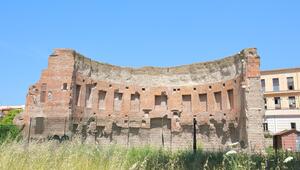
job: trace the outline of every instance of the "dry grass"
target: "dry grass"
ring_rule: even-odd
[[[283,163],[284,158],[288,156],[284,152],[277,158],[278,162],[276,162],[274,155],[272,151],[267,155],[249,155],[241,153],[230,155],[226,155],[223,153],[213,153],[203,152],[200,150],[195,154],[188,150],[173,152],[150,147],[134,148],[127,149],[119,146],[107,146],[107,147],[96,145],[82,144],[74,142],[67,142],[60,144],[55,142],[35,143],[25,144],[27,143],[13,142],[6,143],[3,143],[0,147],[0,169],[14,169],[18,170],[22,169],[29,170],[47,170],[52,169],[89,170],[98,169],[102,170],[143,169],[244,169],[265,169],[267,159],[271,162],[270,166],[285,169],[297,169],[297,160],[299,160],[296,155],[292,155],[295,159],[288,163]]]

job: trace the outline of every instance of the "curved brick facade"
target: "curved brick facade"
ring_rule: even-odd
[[[129,146],[144,145],[152,145],[161,146],[173,149],[189,147],[192,145],[192,132],[193,118],[197,119],[197,140],[204,148],[211,149],[225,148],[230,143],[239,142],[242,147],[259,151],[263,146],[263,132],[262,127],[263,105],[262,96],[260,92],[260,81],[259,58],[255,48],[242,50],[239,54],[216,61],[167,68],[145,67],[137,69],[120,67],[97,62],[84,57],[73,50],[67,49],[57,49],[50,55],[48,68],[42,72],[41,79],[29,89],[27,97],[26,107],[23,117],[25,126],[24,133],[32,138],[42,138],[55,135],[61,136],[66,135],[72,138],[79,137],[87,141],[103,144],[115,143]]]

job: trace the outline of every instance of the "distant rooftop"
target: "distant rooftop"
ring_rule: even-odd
[[[0,111],[6,110],[17,109],[25,109],[25,105],[14,105],[12,106],[0,106]]]
[[[298,68],[285,68],[279,69],[269,70],[265,70],[261,71],[261,75],[277,74],[285,73],[300,72],[300,67],[296,67]]]

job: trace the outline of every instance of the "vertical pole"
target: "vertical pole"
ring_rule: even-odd
[[[97,137],[98,133],[97,126],[97,114],[95,117],[96,128],[94,134],[95,132],[94,136],[95,134],[95,144],[97,144]]]
[[[196,125],[197,123],[196,118],[193,118],[193,153],[195,154],[197,149],[197,145],[196,132]]]
[[[164,139],[163,126],[164,125],[163,122],[164,118],[163,116],[161,123],[161,131],[162,129],[161,133],[162,137],[161,135],[162,139],[162,145],[164,149]]]
[[[66,133],[66,128],[67,118],[66,116],[64,119],[64,137]]]
[[[170,149],[172,153],[172,145],[173,141],[172,136],[172,120],[171,118],[170,129]]]
[[[129,122],[130,120],[128,115],[127,125],[128,127],[127,140],[127,149],[129,147],[129,143],[130,133],[130,123]]]
[[[28,135],[28,141],[27,141],[29,145],[30,139],[31,127],[31,123],[32,119],[30,116],[29,128]]]

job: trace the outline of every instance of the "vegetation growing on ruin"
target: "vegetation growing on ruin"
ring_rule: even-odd
[[[269,150],[267,154],[257,154],[251,155],[243,153],[236,153],[233,151],[225,153],[219,152],[206,152],[199,150],[194,154],[191,150],[173,151],[173,152],[150,147],[143,147],[127,149],[123,147],[110,145],[105,147],[97,145],[83,144],[72,142],[58,143],[54,142],[38,143],[29,143],[31,144],[11,142],[0,145],[0,169],[76,169],[80,170],[89,169],[111,170],[120,169],[128,169],[132,170],[139,169],[204,169],[215,169],[219,170],[226,169],[265,169],[268,165],[272,169],[300,169],[299,161],[300,159],[299,154],[294,153],[280,152],[276,155],[273,150]]]
[[[17,127],[12,124],[15,116],[20,113],[20,110],[13,110],[4,118],[0,120],[0,169],[73,169],[77,170],[86,169],[112,170],[119,169],[131,170],[156,169],[177,170],[204,169],[217,169],[215,170],[229,169],[300,169],[300,153],[278,151],[277,155],[272,148],[268,148],[265,154],[256,154],[236,153],[235,151],[223,152],[206,152],[200,149],[195,153],[190,150],[172,151],[150,147],[127,148],[115,145],[103,146],[92,144],[81,144],[81,142],[71,141],[67,141],[60,143],[56,141],[41,142],[35,142],[27,143],[23,141],[13,141],[19,134]]]
[[[13,120],[15,116],[19,114],[22,110],[18,109],[14,109],[16,110],[11,110],[6,116],[1,119],[0,120],[0,143],[4,142],[6,140],[12,140],[16,139],[19,135],[20,134],[20,130],[13,124]]]

